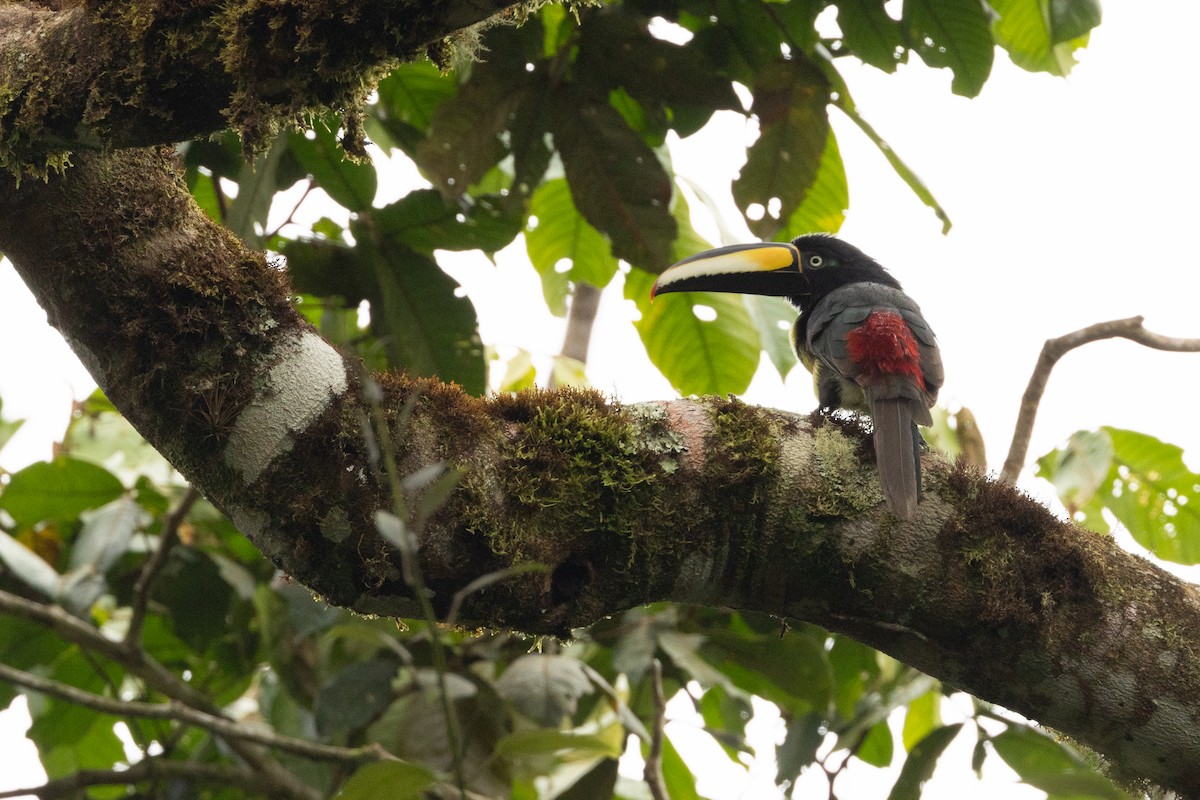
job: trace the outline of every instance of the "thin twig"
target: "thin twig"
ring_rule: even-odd
[[[158,547],[144,565],[134,588],[132,611],[124,642],[127,647],[133,647],[139,643],[152,588],[155,580],[166,562],[168,554],[178,540],[179,529],[184,519],[194,504],[200,498],[200,491],[190,484],[174,509],[168,514],[163,523],[163,528]]]
[[[462,800],[467,798],[461,733],[456,712],[450,696],[446,679],[446,658],[438,626],[438,620],[429,597],[416,553],[402,554],[402,573],[421,610],[430,635],[430,652],[437,679],[441,705],[445,719],[455,785]],[[406,525],[413,519],[408,513],[403,487],[382,406],[375,396],[368,396],[372,418],[392,496],[394,515]],[[404,425],[415,408],[414,398],[409,400],[397,424]]]
[[[241,739],[317,760],[357,763],[395,758],[376,744],[358,748],[347,748],[321,744],[251,727],[226,718],[199,711],[176,701],[165,703],[152,703],[118,700],[89,692],[0,663],[0,679],[71,703],[115,716],[174,721],[203,728],[223,738]]]
[[[1200,340],[1162,336],[1146,330],[1143,326],[1143,316],[1104,322],[1046,341],[1022,399],[1018,418],[1009,452],[1000,475],[1001,479],[1010,482],[1015,482],[1026,459],[1038,408],[1048,382],[1051,370],[1066,353],[1091,342],[1112,338],[1124,338],[1153,349],[1175,352],[1200,352]]]
[[[215,715],[221,713],[207,696],[184,682],[140,647],[127,647],[124,643],[107,638],[94,628],[55,605],[46,605],[0,590],[0,612],[43,625],[71,643],[76,644],[117,663],[154,690],[189,707]],[[234,738],[229,743],[231,748],[251,765],[261,779],[268,782],[279,792],[289,797],[318,798],[319,793],[288,772],[258,745]]]
[[[79,795],[85,788],[95,786],[128,785],[143,781],[170,778],[190,779],[202,782],[235,786],[253,793],[269,794],[275,786],[254,770],[242,767],[154,758],[148,758],[123,770],[84,770],[46,783],[37,787],[0,791],[0,798],[12,798],[32,795],[45,800]]]
[[[665,723],[665,709],[666,703],[662,683],[662,669],[660,660],[656,658],[651,662],[651,673],[654,709],[654,716],[649,750],[646,758],[643,777],[654,800],[669,800],[669,795],[666,788],[662,768],[662,753]]]

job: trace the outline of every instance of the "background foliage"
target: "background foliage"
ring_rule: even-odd
[[[649,358],[681,393],[742,392],[765,353],[782,376],[795,366],[780,322],[794,313],[773,299],[714,296],[649,305],[653,276],[675,259],[709,246],[690,223],[689,206],[712,201],[676,180],[664,144],[669,133],[686,138],[720,109],[744,113],[760,126],[731,194],[756,236],[783,240],[811,230],[837,231],[849,202],[846,174],[828,114],[842,113],[879,146],[901,181],[949,227],[948,217],[931,193],[858,111],[837,64],[849,56],[888,72],[912,57],[951,72],[953,92],[974,97],[987,80],[998,45],[1020,66],[1064,76],[1101,15],[1094,1],[946,0],[864,1],[631,0],[571,11],[549,4],[522,24],[487,30],[483,60],[448,74],[427,63],[405,64],[381,83],[367,123],[370,136],[391,158],[412,160],[429,184],[380,207],[375,166],[342,158],[333,116],[279,139],[251,166],[233,136],[182,145],[189,185],[205,210],[254,246],[283,254],[303,311],[325,336],[369,364],[453,380],[475,394],[488,390],[488,367],[504,366],[503,390],[522,388],[537,379],[527,360],[490,366],[471,303],[438,264],[439,252],[476,249],[491,255],[522,235],[549,309],[563,316],[578,286],[604,287],[623,271],[625,291],[642,313],[636,326]],[[660,661],[665,694],[686,698],[732,763],[757,755],[745,734],[755,696],[777,706],[787,726],[776,752],[779,784],[786,793],[803,770],[823,770],[835,797],[837,776],[849,763],[904,764],[890,796],[914,798],[953,738],[974,739],[973,769],[996,757],[1051,797],[1124,797],[1068,745],[975,700],[965,721],[942,722],[941,697],[954,690],[851,640],[807,626],[781,634],[778,621],[737,612],[663,605],[632,610],[581,632],[572,644],[363,618],[325,606],[262,559],[228,521],[202,500],[172,516],[188,498],[179,478],[98,395],[77,407],[56,458],[4,476],[0,497],[0,588],[63,609],[114,637],[124,636],[143,602],[139,649],[247,725],[351,749],[376,742],[402,761],[351,762],[277,753],[289,770],[323,793],[345,797],[411,797],[454,782],[451,742],[458,737],[466,785],[486,797],[645,797],[646,786],[617,772],[630,738],[645,753],[657,718],[652,663]],[[1082,433],[1038,462],[1076,518],[1103,533],[1117,520],[1157,556],[1184,563],[1200,562],[1194,495],[1200,485],[1175,448],[1141,434],[1108,428]],[[217,764],[233,760],[222,741],[205,728],[168,720],[123,719],[31,692],[32,739],[51,779],[128,763],[133,756]],[[0,663],[108,698],[162,701],[135,666],[75,644],[44,626],[9,617],[0,624]],[[299,184],[321,190],[350,213],[348,226],[323,217],[298,239],[265,228],[276,195]],[[688,766],[668,738],[661,763],[672,798],[699,797]],[[237,787],[213,791],[177,778],[155,788],[163,796],[244,796]],[[169,546],[159,579],[147,587],[138,582],[152,553]],[[945,425],[936,443],[954,450],[954,430]],[[446,723],[444,697],[460,723],[455,737]],[[0,704],[10,702],[19,689],[0,682]],[[0,421],[0,448],[19,423]],[[836,6],[836,25],[815,23]],[[903,715],[900,738],[887,721]]]

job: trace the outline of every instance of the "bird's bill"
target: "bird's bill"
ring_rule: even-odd
[[[799,250],[790,243],[756,243],[732,245],[705,251],[682,260],[668,268],[659,276],[651,291],[651,298],[663,293],[701,291],[725,292],[774,296],[787,296],[796,294],[797,280],[801,273]]]

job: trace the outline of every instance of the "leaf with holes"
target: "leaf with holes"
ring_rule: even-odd
[[[525,237],[527,252],[531,262],[541,277],[544,297],[552,313],[562,317],[566,312],[566,299],[570,281],[583,281],[599,288],[606,286],[616,272],[618,264],[605,237],[585,220],[576,209],[566,180],[560,178],[543,183],[534,193],[530,209],[531,218],[536,218],[536,224],[531,221]],[[567,269],[559,267],[565,261]]]
[[[1061,76],[1067,75],[1075,64],[1074,51],[1087,45],[1089,30],[1099,23],[1099,6],[1093,1],[1066,3],[1050,3],[1051,13],[1045,13],[1045,5],[1039,0],[995,0],[990,4],[999,18],[991,25],[996,42],[1008,52],[1014,63],[1026,70],[1047,72]],[[1059,6],[1070,7],[1062,13],[1059,12]]]
[[[989,75],[993,64],[995,46],[985,5],[977,0],[908,0],[903,4],[902,21],[912,46],[929,66],[936,68],[949,67],[953,73],[951,88],[954,93],[968,97],[976,97]]]
[[[568,85],[557,88],[551,119],[553,135],[561,156],[575,207],[587,221],[610,238],[614,255],[647,270],[660,271],[671,263],[671,245],[677,235],[677,226],[669,208],[672,195],[671,180],[653,152],[608,102],[588,96]]]
[[[760,122],[760,136],[748,150],[746,163],[733,185],[733,195],[754,234],[766,240],[774,238],[797,209],[816,180],[829,139],[829,123],[826,111],[830,88],[828,81],[817,67],[806,58],[797,57],[791,60],[771,63],[756,76],[752,111]]]

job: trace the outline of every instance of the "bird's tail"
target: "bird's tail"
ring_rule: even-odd
[[[900,519],[910,519],[916,512],[921,490],[920,457],[920,435],[912,415],[911,406],[912,400],[905,398],[880,399],[867,397],[873,422],[877,468],[888,509]]]

